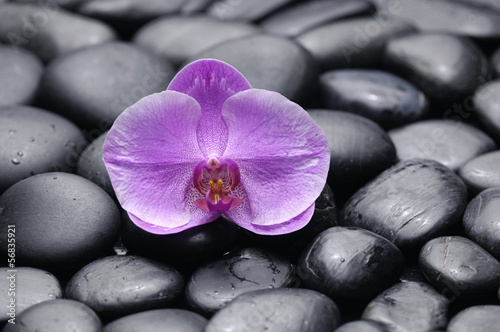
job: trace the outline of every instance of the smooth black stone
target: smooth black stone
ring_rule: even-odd
[[[175,73],[172,66],[158,57],[143,49],[131,43],[119,42],[112,42],[90,47],[59,57],[50,63],[43,76],[40,84],[39,95],[44,104],[63,115],[71,119],[81,127],[99,131],[103,133],[123,110],[145,96],[165,90]]]
[[[40,332],[64,332],[68,331],[89,332],[102,332],[102,325],[100,319],[90,308],[80,302],[64,299],[59,299],[51,301],[46,301],[35,305],[29,308],[17,316],[14,324],[7,323],[2,332],[29,332],[33,331]]]
[[[384,47],[388,40],[402,34],[416,31],[410,24],[404,21],[392,19],[391,17],[384,17],[374,16],[348,19],[323,25],[299,35],[296,40],[309,51],[320,66],[323,71],[342,68],[377,67],[381,66]]]
[[[219,20],[253,21],[259,20],[277,11],[283,7],[295,1],[296,0],[240,0],[236,1],[232,0],[215,0],[207,9],[208,14]]]
[[[449,34],[437,33],[417,33],[393,38],[387,43],[384,56],[384,64],[387,69],[396,73],[410,81],[430,99],[439,102],[449,102],[453,101],[461,103],[462,99],[472,94],[488,74],[488,62],[482,51],[469,39]]]
[[[410,282],[403,282],[397,284],[386,290],[376,297],[366,308],[361,318],[377,322],[386,325],[389,331],[399,331],[416,332],[436,330],[445,328],[447,323],[447,314],[449,301],[446,297],[439,293],[426,283]]]
[[[39,59],[31,53],[22,49],[4,45],[0,45],[0,62],[2,65],[0,68],[0,99],[0,107],[4,106],[22,104],[30,104],[34,99],[40,78],[43,72],[43,67]]]
[[[392,243],[386,239],[376,234],[360,228],[333,227],[318,235],[304,250],[297,264],[298,275],[307,287],[318,291],[335,300],[353,302],[360,299],[370,299],[397,281],[403,269],[404,263],[404,257],[400,250]]]
[[[419,264],[426,278],[437,288],[443,290],[450,290],[457,296],[461,296],[467,298],[474,298],[491,297],[496,296],[496,292],[500,286],[500,262],[477,244],[466,238],[458,236],[448,236],[435,238],[426,243],[421,249],[419,257]]]
[[[320,77],[320,85],[323,103],[326,108],[348,111],[369,118],[385,128],[393,128],[416,121],[426,115],[428,106],[427,98],[409,82],[392,74],[377,70],[342,69],[323,73]]]
[[[473,241],[480,245],[497,259],[500,261],[500,202],[500,185],[499,187],[488,189],[479,194],[468,204],[463,217],[463,223],[467,236]],[[500,163],[497,163],[497,168]]]
[[[95,184],[79,176],[67,173],[53,172],[41,174],[22,180],[11,187],[0,196],[0,249],[5,256],[7,249],[7,225],[15,225],[16,233],[16,265],[20,265],[56,269],[64,269],[85,264],[111,251],[119,234],[120,228],[119,211],[113,199]]]
[[[431,159],[441,163],[454,171],[458,171],[460,167],[470,160],[486,152],[496,149],[496,144],[490,137],[480,130],[468,124],[449,120],[427,120],[414,123],[389,131],[389,135],[394,143],[399,160],[405,160],[419,158]]]
[[[133,39],[136,44],[150,50],[154,53],[176,66],[181,65],[186,59],[214,46],[227,41],[258,33],[259,29],[253,25],[241,22],[224,22],[207,16],[199,15],[193,16],[176,16],[159,18],[147,24],[137,32]]]
[[[61,116],[41,109],[21,105],[17,106],[5,107],[0,108],[0,164],[0,194],[12,185],[20,180],[36,174],[52,171],[58,171],[73,172],[76,167],[80,155],[87,145],[87,141],[77,126]]]
[[[295,37],[307,31],[327,23],[354,16],[365,14],[369,14],[374,8],[370,2],[362,0],[332,0],[328,1],[315,1],[299,3],[289,8],[280,11],[264,20],[260,24],[265,31],[274,34]]]
[[[205,9],[214,1],[212,0],[185,0],[183,5],[180,10],[182,14],[191,14],[200,12],[205,11]]]
[[[239,296],[218,312],[211,318],[204,332],[245,332],[262,331],[285,332],[331,332],[340,324],[340,315],[336,304],[329,298],[324,295],[311,290],[282,288],[252,291]]]
[[[498,96],[500,93],[500,80],[495,80],[479,87],[474,94],[473,101],[477,111],[476,113],[478,118],[485,129],[496,140],[500,143],[500,103]]]
[[[245,248],[231,253],[217,260],[209,262],[198,267],[194,272],[187,283],[186,296],[188,303],[196,310],[207,315],[214,313],[239,295],[249,291],[263,289],[285,287],[293,283],[294,267],[288,260],[281,256],[258,248]]]
[[[60,283],[51,273],[41,270],[29,267],[15,267],[15,272],[9,272],[13,269],[2,268],[2,276],[0,279],[0,289],[3,291],[0,294],[0,304],[2,308],[7,308],[6,314],[0,315],[0,325],[13,317],[9,316],[10,309],[9,307],[11,298],[15,298],[15,315],[19,314],[28,308],[40,302],[62,298],[62,291]],[[14,287],[10,287],[13,282]],[[8,288],[12,288],[11,292]],[[8,278],[13,276],[15,278]]]
[[[90,0],[56,0],[56,1],[49,3],[52,5],[56,5],[61,7],[64,8],[72,10],[74,9],[82,3]],[[10,0],[9,2],[24,4],[44,4],[38,0]]]
[[[459,221],[466,206],[467,198],[467,190],[462,180],[453,172],[441,164],[431,160],[415,159],[401,162],[384,172],[353,195],[344,207],[340,214],[340,225],[364,228],[383,236],[401,249],[412,249],[421,245],[441,233],[449,227]]]
[[[223,43],[206,50],[188,59],[186,63],[203,58],[215,58],[229,63],[242,73],[254,88],[258,88],[275,91],[294,101],[302,101],[314,90],[318,76],[316,63],[308,52],[294,41],[286,38],[264,34],[245,37]]]
[[[180,273],[171,266],[137,256],[108,256],[95,261],[85,266],[75,274],[67,284],[65,294],[67,298],[82,302],[104,317],[114,317],[123,316],[142,311],[166,307],[172,304],[184,289],[184,280]]]
[[[498,48],[493,54],[491,57],[491,64],[492,70],[494,74],[497,78],[500,77],[500,48]]]
[[[202,332],[207,323],[207,319],[198,314],[186,310],[174,309],[156,309],[158,310],[145,311],[120,318],[110,323],[105,326],[103,332],[156,332],[165,330],[179,332]]]
[[[382,324],[373,321],[363,320],[354,321],[344,324],[334,331],[336,332],[387,332],[391,331]]]
[[[24,47],[31,51],[44,61],[47,62],[58,56],[75,50],[113,40],[116,38],[115,33],[110,27],[99,21],[69,12],[57,6],[56,1],[40,1],[35,5],[5,4],[0,7],[0,41],[18,47]]]
[[[483,7],[488,7],[499,12],[500,12],[500,4],[498,1],[494,0],[462,0],[460,1],[465,2],[477,5]]]
[[[500,151],[494,151],[492,152],[486,153],[472,159],[463,165],[459,170],[459,174],[460,176],[471,192],[476,194],[489,188],[500,187],[500,168],[498,167],[500,164]]]
[[[488,332],[497,331],[500,325],[500,305],[481,305],[470,307],[460,312],[449,321],[447,331],[452,332],[468,332],[472,331],[477,332]]]

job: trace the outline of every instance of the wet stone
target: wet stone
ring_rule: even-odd
[[[81,127],[104,132],[124,109],[133,104],[144,96],[165,90],[175,73],[172,66],[149,52],[130,43],[120,42],[114,42],[86,48],[58,58],[49,64],[42,78],[40,85],[39,95],[46,106],[71,119]]]
[[[415,159],[401,162],[392,167],[381,174],[354,194],[346,204],[340,214],[340,224],[344,226],[352,226],[364,228],[383,236],[401,249],[415,248],[431,239],[459,221],[466,206],[467,198],[467,190],[462,180],[452,171],[441,164],[431,160]]]
[[[142,311],[167,307],[172,304],[184,289],[184,280],[180,273],[171,266],[137,256],[109,256],[95,261],[85,266],[73,276],[66,286],[66,297],[84,303],[95,311],[101,316],[109,318],[118,317]]]
[[[168,327],[168,331],[183,332],[202,332],[207,323],[207,319],[200,315],[186,310],[176,309],[158,309],[138,313],[126,316],[118,319],[110,323],[105,326],[103,332],[135,332],[139,331],[144,332],[156,332],[161,331]]]
[[[331,332],[340,324],[340,315],[336,304],[328,297],[312,290],[302,289],[279,288],[253,291],[240,295],[214,315],[210,320],[204,331],[209,332],[245,332],[262,331],[285,332]]]
[[[293,281],[294,267],[288,260],[281,256],[265,250],[256,248],[244,248],[231,253],[217,260],[209,262],[200,266],[196,269],[187,283],[186,294],[188,303],[196,310],[208,315],[212,314],[224,306],[237,296],[246,292],[254,290],[285,287],[290,285]]]
[[[399,160],[405,160],[419,158],[431,159],[441,163],[454,171],[458,171],[466,162],[486,152],[496,149],[496,144],[490,137],[480,130],[468,124],[464,123],[447,120],[425,120],[391,130],[389,134],[396,147],[396,149]]]
[[[204,51],[187,60],[186,64],[195,60],[203,58],[213,58],[227,62],[243,74],[254,88],[270,90],[275,91],[294,101],[303,101],[314,89],[317,82],[317,69],[316,64],[310,54],[294,41],[281,37],[269,35],[254,35],[226,42]]]
[[[254,21],[259,20],[277,11],[281,8],[295,1],[296,0],[240,0],[236,1],[232,0],[215,0],[207,9],[208,14],[219,20]]]
[[[19,105],[19,106],[0,107],[0,165],[0,194],[12,185],[20,180],[36,174],[53,171],[73,172],[76,167],[79,156],[88,143],[79,128],[66,119],[56,114],[37,108]]]
[[[12,186],[0,196],[0,239],[1,249],[4,255],[7,249],[8,225],[14,225],[17,234],[23,236],[16,236],[16,265],[38,267],[49,269],[63,269],[83,265],[110,252],[119,234],[120,228],[118,208],[112,198],[99,187],[93,183],[79,176],[67,173],[57,172],[39,174],[23,180]]]
[[[307,287],[318,291],[335,300],[353,302],[360,299],[370,299],[397,281],[403,269],[404,261],[403,254],[395,245],[383,237],[364,229],[358,228],[333,227],[318,235],[305,249],[299,259],[297,266],[298,275]]]
[[[495,187],[500,187],[500,170],[498,166],[500,163],[500,151],[495,151],[483,154],[469,161],[459,169],[459,174],[471,192],[476,194],[484,190]]]
[[[496,331],[500,325],[500,305],[479,305],[470,307],[460,312],[450,320],[447,331],[452,332],[467,332],[471,331],[478,332],[485,332]]]
[[[427,113],[428,103],[427,98],[409,82],[392,74],[377,70],[353,70],[346,69],[330,71],[320,75],[320,83],[322,94],[322,99],[324,107],[346,111],[361,115],[374,121],[385,128],[397,127],[420,119]]]
[[[476,114],[483,126],[494,139],[500,142],[500,103],[498,96],[500,93],[500,80],[495,80],[479,87],[476,91],[473,98],[474,104],[477,110]]]
[[[354,321],[344,324],[334,331],[336,332],[389,332],[390,330],[383,325],[377,322],[365,320],[361,320],[357,321]]]
[[[394,72],[410,81],[430,99],[439,102],[456,102],[461,103],[463,98],[473,94],[475,90],[488,75],[488,62],[482,51],[470,40],[462,37],[440,33],[416,33],[393,38],[387,43],[384,58],[384,64],[387,69]]]
[[[477,244],[466,238],[459,236],[448,236],[435,238],[426,243],[421,249],[419,257],[419,264],[426,278],[437,288],[443,290],[452,291],[456,296],[460,296],[466,298],[479,298],[496,296],[496,292],[500,286],[500,262]]]
[[[480,245],[497,259],[500,261],[500,202],[500,187],[484,190],[472,200],[471,200],[466,209],[463,218],[463,225],[467,235],[470,239]]]
[[[447,323],[447,314],[449,301],[446,297],[439,293],[426,283],[412,282],[403,282],[397,284],[386,290],[376,297],[366,308],[362,316],[362,319],[378,322],[386,326],[388,331],[401,331],[416,332],[436,330],[445,328]]]

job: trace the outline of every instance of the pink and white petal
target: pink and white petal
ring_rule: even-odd
[[[221,112],[223,104],[227,98],[238,92],[252,88],[247,80],[233,67],[221,61],[213,59],[202,59],[189,64],[180,71],[174,78],[168,86],[167,90],[176,91],[186,94],[194,98],[201,105],[201,117],[198,126],[196,130],[198,142],[203,155],[207,158],[212,154],[221,156],[226,146],[228,134],[226,125],[222,119]]]
[[[313,204],[325,185],[329,168],[330,155],[327,138],[323,131],[301,107],[275,92],[256,89],[251,89],[239,93],[227,99],[223,107],[222,116],[228,127],[228,143],[223,157],[233,159],[241,170],[241,183],[245,189],[248,205],[244,204],[241,208],[249,207],[249,219],[254,226],[270,226],[287,222],[305,211]],[[237,217],[232,219],[237,223],[244,222]]]

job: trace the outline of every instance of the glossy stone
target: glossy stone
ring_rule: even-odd
[[[463,310],[451,319],[448,325],[447,331],[452,332],[467,332],[471,331],[478,332],[485,332],[496,331],[500,325],[500,305],[476,305]]]
[[[170,266],[153,261],[137,256],[109,256],[95,261],[85,266],[73,276],[66,286],[66,297],[79,301],[87,305],[99,314],[106,317],[116,317],[147,310],[161,308],[171,305],[184,289],[184,281],[179,272]]]
[[[46,106],[71,119],[81,127],[104,132],[124,109],[133,104],[144,96],[165,90],[175,73],[171,65],[149,52],[130,43],[120,42],[113,42],[86,48],[58,58],[49,64],[42,78],[40,85],[39,95]]]
[[[323,104],[328,108],[346,111],[361,115],[374,121],[385,128],[397,127],[421,119],[427,112],[428,102],[425,96],[407,81],[389,73],[377,70],[354,70],[345,69],[331,71],[321,74],[320,83]]]
[[[440,33],[416,33],[393,38],[387,43],[384,55],[384,64],[387,69],[396,73],[410,81],[428,97],[439,102],[448,102],[453,101],[461,103],[462,99],[472,94],[481,82],[480,78],[488,77],[488,62],[482,51],[470,40],[462,37]]]
[[[66,119],[56,114],[37,108],[26,106],[0,107],[0,194],[12,185],[20,180],[36,174],[52,171],[58,171],[73,172],[76,167],[79,156],[88,143],[78,127]]]
[[[337,332],[390,332],[389,328],[387,328],[382,324],[373,321],[365,320],[357,320],[359,321],[354,321],[344,324],[334,331]]]
[[[445,328],[447,323],[448,299],[427,284],[415,282],[403,282],[395,285],[378,295],[366,308],[361,318],[373,321],[386,325],[389,331],[401,331],[416,332],[436,330]]]
[[[15,225],[16,233],[16,265],[56,269],[64,269],[85,264],[108,253],[113,247],[119,234],[120,226],[118,209],[114,201],[99,187],[93,183],[79,176],[67,173],[54,172],[40,174],[23,180],[12,186],[0,196],[0,250],[5,254],[7,250],[8,225]]]
[[[427,120],[421,121],[391,130],[389,134],[395,146],[399,160],[405,160],[419,158],[431,159],[441,163],[454,171],[458,171],[460,167],[470,160],[486,152],[496,149],[496,144],[489,136],[477,128],[465,123],[446,120]]]
[[[239,296],[213,316],[210,320],[204,331],[209,332],[245,332],[262,331],[285,332],[331,332],[340,324],[340,315],[336,304],[329,298],[324,295],[314,291],[305,289],[298,289],[282,288],[280,289],[269,289],[252,291]]]
[[[188,303],[197,310],[205,314],[212,314],[228,303],[237,296],[249,291],[263,289],[285,287],[292,282],[294,267],[288,260],[281,256],[258,248],[245,248],[231,253],[217,260],[199,266],[194,272],[187,283],[186,296]]]
[[[240,0],[236,1],[232,0],[215,0],[207,9],[208,14],[219,20],[255,21],[261,19],[287,5],[295,1],[296,0]]]
[[[500,187],[500,168],[498,167],[500,164],[500,151],[495,151],[483,154],[470,160],[459,169],[459,175],[465,183],[470,191],[476,194],[484,190],[495,187]]]
[[[346,204],[340,214],[340,225],[361,227],[372,231],[384,237],[402,249],[416,247],[431,239],[452,225],[459,221],[466,206],[467,192],[465,185],[456,174],[441,164],[431,160],[415,159],[401,162],[392,167],[381,174],[368,184],[355,193]]]
[[[476,91],[473,98],[474,104],[477,110],[476,114],[484,128],[490,133],[493,138],[500,142],[500,103],[498,96],[500,93],[500,80],[495,80],[479,87]]]
[[[270,90],[275,91],[294,101],[302,101],[313,91],[317,82],[317,69],[316,64],[310,54],[299,45],[290,39],[269,35],[262,34],[237,39],[220,44],[189,58],[186,63],[203,58],[215,58],[228,63],[233,66],[243,74],[254,88]]]

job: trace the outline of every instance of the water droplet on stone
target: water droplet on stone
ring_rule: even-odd
[[[55,176],[52,178],[55,180],[58,178]]]
[[[14,135],[16,132],[16,130],[10,129],[9,131],[9,135]]]
[[[214,291],[214,294],[217,295],[218,295],[218,291]]]
[[[341,261],[342,263],[346,261],[345,260],[344,258],[341,258]]]
[[[17,165],[21,164],[20,163],[20,160],[16,158],[15,158],[11,160],[12,164]]]
[[[30,142],[34,142],[35,140],[35,138],[34,137],[30,137]]]
[[[56,128],[54,124],[51,124],[50,126],[55,133],[56,129]]]
[[[21,151],[18,151],[17,154],[19,157],[23,157],[24,155],[25,154]]]

